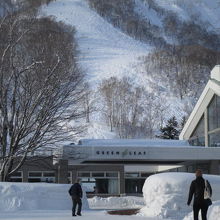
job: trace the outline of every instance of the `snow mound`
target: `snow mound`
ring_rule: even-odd
[[[96,196],[88,200],[90,208],[95,209],[127,209],[138,208],[142,208],[145,204],[143,198],[143,197],[128,196],[124,197],[114,197],[102,198]]]
[[[188,207],[186,203],[187,203],[189,189],[191,182],[195,178],[194,174],[188,173],[172,173],[165,173],[153,175],[146,179],[145,183],[143,187],[143,193],[146,206],[140,210],[145,216],[152,217],[164,218],[181,219],[189,213],[192,209],[192,207]],[[212,175],[204,175],[204,178],[208,180],[212,186],[213,190],[213,201],[220,200],[220,177]]]
[[[69,197],[68,191],[71,185],[65,184],[61,184],[39,183],[0,183],[0,212],[11,212],[23,210],[71,210],[72,205],[72,201],[70,195]],[[83,209],[89,209],[88,202],[86,196],[85,190],[84,189],[83,204]]]

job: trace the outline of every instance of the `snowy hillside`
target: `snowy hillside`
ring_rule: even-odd
[[[58,20],[75,27],[76,31],[76,38],[79,50],[78,62],[87,76],[87,80],[95,91],[102,80],[114,76],[121,78],[125,76],[131,78],[134,85],[138,86],[142,86],[148,91],[155,95],[155,100],[163,100],[162,104],[164,109],[163,118],[168,119],[175,115],[180,120],[184,116],[189,114],[198,97],[192,97],[190,91],[182,100],[178,97],[177,92],[173,92],[173,88],[179,86],[162,78],[158,78],[153,69],[146,70],[143,57],[145,57],[157,47],[175,43],[179,44],[184,33],[183,44],[190,43],[191,38],[194,46],[196,39],[196,34],[201,35],[202,40],[198,40],[202,46],[207,42],[207,47],[213,48],[218,42],[218,38],[215,37],[215,33],[218,33],[220,25],[218,23],[220,16],[220,3],[216,0],[210,2],[206,0],[188,1],[190,0],[158,0],[154,1],[142,0],[128,0],[133,3],[134,8],[126,16],[133,22],[133,16],[140,23],[139,32],[143,27],[144,40],[130,34],[123,30],[123,24],[121,27],[113,24],[112,20],[104,15],[101,16],[97,9],[91,7],[91,4],[96,1],[87,0],[58,0],[51,2],[48,6],[44,5],[41,10],[41,14],[46,15],[53,16]],[[109,133],[104,121],[98,115],[88,126],[88,131],[85,138],[108,138],[117,137],[117,135]],[[192,25],[192,30],[196,29],[195,33],[188,38],[188,30],[184,30],[185,22],[189,22],[188,29]],[[204,71],[206,75],[205,80],[208,76],[209,72],[205,66]],[[123,10],[122,6],[116,4],[110,7],[118,7]],[[181,28],[176,32],[176,26],[172,27],[173,23]],[[207,80],[198,86],[202,89]],[[171,34],[166,28],[171,24]],[[108,9],[114,14],[114,8]],[[215,43],[211,40],[206,39],[217,39]],[[98,103],[99,109],[104,107]],[[167,22],[171,19],[171,23]],[[145,38],[149,35],[149,39]],[[196,92],[199,89],[195,88]],[[113,16],[120,17],[120,15]]]
[[[198,0],[194,1],[184,0],[168,0],[170,1],[162,0],[156,0],[157,4],[164,8],[164,9],[173,11],[174,12],[182,19],[188,21],[192,19],[194,19],[194,23],[195,22],[199,24],[206,24],[208,29],[208,30],[215,31],[219,33],[220,33],[220,26],[219,22],[220,16],[220,2],[217,0],[211,0],[213,1],[207,0]]]
[[[50,6],[43,8],[44,13],[55,16],[57,19],[75,27],[77,32],[76,35],[80,52],[79,62],[84,70],[89,75],[90,81],[95,84],[104,78],[108,78],[111,76],[117,76],[129,74],[130,65],[138,62],[137,58],[143,55],[146,55],[151,48],[147,45],[135,40],[115,28],[109,23],[97,14],[95,11],[91,10],[85,0],[58,0],[48,5]]]

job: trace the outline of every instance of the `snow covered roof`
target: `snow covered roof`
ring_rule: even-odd
[[[112,146],[123,147],[184,147],[189,146],[188,142],[183,140],[174,140],[156,139],[83,139],[79,141],[79,145],[86,146],[97,146],[108,147]]]
[[[211,72],[211,77],[201,95],[191,114],[184,127],[180,135],[180,140],[188,140],[193,132],[202,116],[213,97],[216,93],[219,97],[220,95],[220,65],[216,65]]]

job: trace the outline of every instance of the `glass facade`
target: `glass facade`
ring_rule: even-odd
[[[220,97],[216,95],[215,95],[210,103],[208,107],[208,130],[211,131],[215,129],[220,128]]]
[[[208,142],[210,147],[220,147],[220,97],[216,95],[215,95],[211,101],[208,107]]]
[[[190,145],[195,146],[205,146],[205,130],[204,115],[203,115],[194,131],[191,136],[189,140]]]
[[[209,146],[212,147],[220,147],[220,131],[213,133],[208,135],[209,137]]]
[[[110,172],[78,172],[77,175],[81,180],[82,185],[87,189],[87,193],[92,194],[118,194],[119,192],[119,173],[117,172],[112,172],[114,171]]]
[[[214,95],[212,99],[207,108],[207,110],[203,115],[200,120],[197,126],[193,132],[189,140],[190,145],[193,146],[206,146],[206,145],[210,147],[220,147],[220,97],[216,95]],[[207,124],[207,126],[204,125]],[[206,126],[206,131],[205,129]]]
[[[147,177],[148,177],[152,174],[148,173],[142,172],[133,173],[135,172],[126,172],[125,175],[125,193],[130,194],[137,194],[142,193],[142,189],[145,181]]]

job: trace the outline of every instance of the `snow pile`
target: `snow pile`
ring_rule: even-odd
[[[163,174],[158,174],[150,176],[145,182],[143,189],[144,198],[146,205],[141,211],[143,214],[149,217],[170,218],[176,219],[181,219],[185,216],[190,212],[191,212],[192,208],[187,206],[188,193],[191,182],[195,178],[194,174],[188,173],[161,173]],[[212,186],[213,190],[213,201],[220,200],[220,177],[212,175],[204,175],[204,178],[209,180]]]
[[[211,205],[208,211],[208,219],[211,220],[216,220],[220,218],[220,201],[216,201],[218,202],[213,203],[212,207]]]
[[[103,198],[95,196],[95,197],[88,199],[89,205],[90,208],[95,209],[127,209],[138,208],[142,208],[145,204],[143,197],[128,196],[124,197],[113,197]]]
[[[0,183],[0,212],[7,212],[25,210],[71,210],[72,205],[72,201],[70,195],[69,197],[68,191],[71,185],[65,184],[61,184],[39,183]],[[88,209],[88,202],[86,196],[85,190],[84,189],[83,205],[83,209]]]

